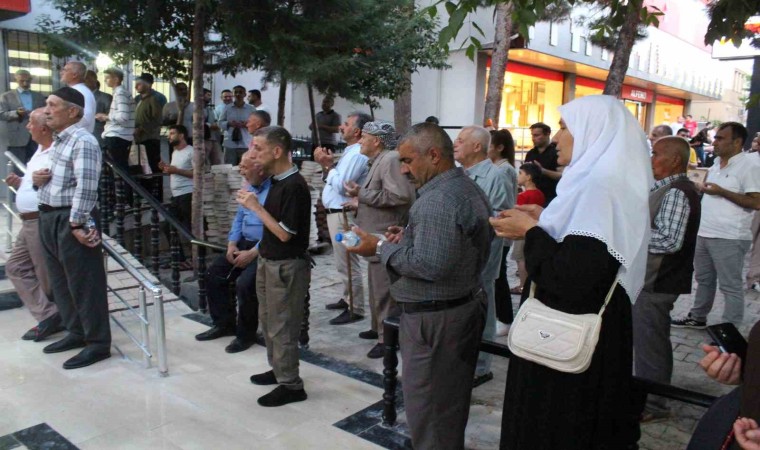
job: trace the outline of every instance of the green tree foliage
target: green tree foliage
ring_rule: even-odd
[[[738,47],[744,38],[750,40],[753,46],[760,48],[760,30],[752,30],[744,26],[751,17],[760,15],[760,0],[746,0],[742,1],[732,0],[711,0],[708,5],[708,12],[710,16],[710,20],[704,42],[708,45],[712,45],[715,41],[724,38],[732,40],[734,44]]]
[[[605,13],[605,20],[594,21],[591,28],[599,42],[605,42],[610,46],[615,47],[611,39],[618,35],[621,27],[626,21],[628,8],[631,1],[625,0],[459,0],[455,1],[447,0],[440,0],[425,9],[433,18],[438,14],[438,5],[443,5],[449,15],[449,22],[440,30],[439,39],[441,43],[448,43],[455,40],[459,32],[466,21],[469,14],[482,7],[490,7],[500,3],[511,3],[513,7],[512,14],[512,21],[515,31],[527,39],[529,28],[540,21],[557,21],[564,20],[573,6],[583,4],[604,9]],[[470,23],[477,32],[477,36],[468,36],[462,45],[466,47],[466,53],[472,60],[477,51],[482,47],[480,39],[487,38],[476,22]],[[641,22],[645,27],[649,25],[659,26],[659,18],[662,14],[657,8],[650,8],[640,7]]]
[[[236,0],[222,0],[220,4],[220,19],[224,29],[236,47],[225,56],[232,59],[257,60],[257,66],[265,72],[267,81],[285,79],[290,82],[309,83],[322,92],[334,94],[376,107],[380,98],[394,98],[409,86],[402,75],[407,71],[414,71],[421,67],[444,68],[448,47],[437,44],[436,23],[428,15],[410,11],[407,0],[311,0],[307,1],[285,0],[263,0],[242,6]]]
[[[52,0],[52,4],[63,13],[63,20],[54,20],[44,16],[38,22],[38,27],[46,34],[48,47],[51,53],[57,56],[73,55],[94,58],[98,51],[107,54],[118,63],[122,64],[133,60],[142,62],[144,69],[167,79],[188,79],[190,75],[189,51],[192,47],[192,32],[195,10],[195,2],[191,0],[133,0],[128,2],[101,0]]]

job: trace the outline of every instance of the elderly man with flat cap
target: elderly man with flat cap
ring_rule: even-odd
[[[85,100],[81,92],[69,87],[64,87],[52,93],[46,101],[45,113],[47,126],[56,133],[54,147],[50,156],[50,169],[41,169],[33,172],[33,183],[39,187],[40,238],[56,303],[68,333],[66,337],[44,348],[44,353],[56,353],[82,348],[81,352],[66,361],[63,365],[63,369],[74,369],[87,366],[110,357],[111,338],[106,288],[106,275],[102,257],[99,231],[89,226],[88,221],[96,212],[98,182],[101,169],[101,151],[94,136],[82,127],[76,125],[83,115]]]
[[[359,184],[351,180],[345,183],[346,194],[352,199],[345,206],[356,210],[356,223],[368,232],[381,235],[396,227],[404,227],[408,219],[408,214],[415,197],[415,187],[401,172],[401,165],[396,147],[396,131],[390,123],[380,122],[368,122],[363,126],[360,141],[360,153],[368,158],[369,171],[364,181]],[[378,343],[367,354],[367,358],[376,359],[383,357],[385,351],[383,335],[383,320],[393,313],[396,307],[390,293],[390,279],[378,256],[365,257],[368,263],[367,267],[371,316],[371,329],[358,334],[361,339],[378,339]]]

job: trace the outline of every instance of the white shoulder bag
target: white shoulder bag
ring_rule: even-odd
[[[508,335],[508,347],[513,354],[521,358],[562,372],[573,373],[582,373],[589,367],[598,341],[604,311],[618,283],[617,278],[608,292],[603,306],[598,314],[569,314],[548,307],[535,298],[536,283],[531,284],[530,296],[519,309]]]

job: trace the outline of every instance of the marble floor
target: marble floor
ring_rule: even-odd
[[[389,429],[380,424],[382,385],[382,362],[365,356],[375,342],[359,340],[356,335],[369,327],[368,319],[344,326],[331,326],[327,322],[338,314],[323,307],[339,298],[341,287],[335,276],[334,260],[331,255],[320,255],[312,275],[311,336],[309,350],[302,350],[301,370],[309,400],[277,408],[261,408],[255,400],[272,388],[251,385],[249,375],[268,370],[264,348],[259,346],[231,356],[223,351],[230,339],[199,343],[193,336],[207,329],[204,318],[178,300],[165,304],[169,377],[160,377],[156,368],[144,368],[141,354],[122,331],[113,326],[114,348],[112,358],[87,368],[71,371],[62,370],[62,364],[73,352],[45,356],[41,350],[45,344],[19,340],[33,322],[24,308],[0,311],[0,450],[23,449],[318,449],[407,448],[404,409],[399,408],[398,425]],[[465,445],[469,449],[497,449],[508,360],[493,358],[494,380],[474,389]],[[706,379],[695,365],[701,356],[700,343],[705,341],[704,331],[674,329],[673,344],[676,358],[673,384],[719,396],[726,389]],[[683,449],[704,409],[678,404],[670,421],[643,426],[642,449]],[[744,331],[760,317],[760,302],[757,295],[748,294]],[[12,287],[0,269],[0,295],[14,295]],[[137,321],[123,312],[114,312],[121,322],[136,331]],[[691,302],[690,296],[684,296],[677,304],[673,316],[681,315]],[[709,321],[716,322],[722,309],[720,298]]]
[[[309,397],[307,401],[278,408],[261,408],[255,400],[272,388],[252,385],[248,379],[251,374],[268,370],[263,347],[256,346],[251,350],[235,355],[225,354],[226,339],[199,345],[192,337],[207,328],[203,325],[183,317],[190,310],[180,302],[167,304],[167,339],[170,352],[170,377],[160,377],[155,369],[144,369],[137,350],[122,333],[114,331],[114,341],[124,352],[124,357],[115,352],[109,360],[84,369],[65,371],[60,366],[73,352],[45,356],[41,351],[44,343],[20,341],[19,336],[30,326],[28,312],[20,308],[0,312],[0,448],[161,449],[283,449],[306,448],[345,449],[379,448],[368,441],[338,428],[334,424],[378,402],[382,393],[379,387],[334,372],[307,362],[302,362],[301,369]],[[48,435],[50,446],[24,444],[23,438],[18,438],[19,431],[44,424],[54,432],[44,429],[36,433],[43,442]]]

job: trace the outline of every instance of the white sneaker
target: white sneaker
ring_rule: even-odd
[[[753,282],[751,289],[755,291],[760,293],[760,282],[755,282],[754,284]]]
[[[505,324],[499,321],[497,321],[496,328],[496,336],[502,337],[508,335],[510,329],[510,325],[509,324]]]

